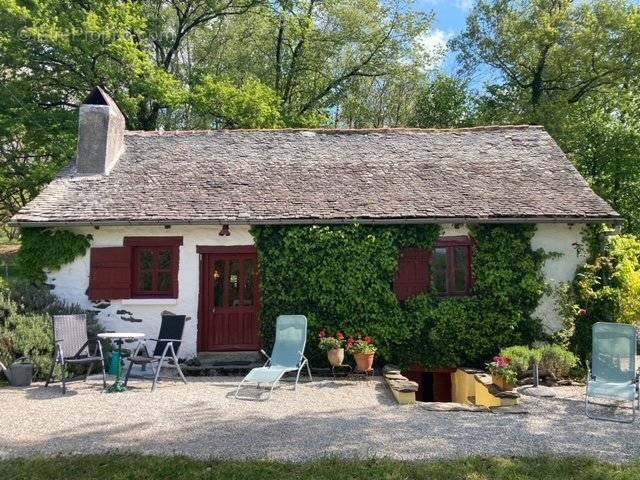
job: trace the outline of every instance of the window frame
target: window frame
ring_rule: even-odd
[[[178,299],[179,289],[178,281],[179,265],[179,248],[183,243],[183,237],[125,237],[123,243],[124,246],[131,249],[131,299],[157,299],[161,298],[174,299]],[[171,254],[171,264],[170,268],[171,282],[171,287],[169,291],[140,291],[138,282],[141,276],[140,261],[140,251],[145,250],[154,250],[154,263],[160,250],[170,250]],[[157,285],[157,274],[163,271],[168,271],[153,268],[154,276],[153,282]]]
[[[447,237],[441,237],[436,243],[433,248],[447,248],[446,274],[447,292],[437,292],[438,297],[465,297],[471,295],[474,283],[472,264],[474,252],[474,247],[472,239],[468,236],[451,236]],[[465,268],[467,281],[466,288],[462,291],[450,291],[449,286],[455,284],[455,247],[463,247],[467,248],[467,260]],[[430,257],[429,271],[430,277],[430,287],[432,288],[435,283],[433,279],[433,271],[431,263],[434,257],[433,253]]]

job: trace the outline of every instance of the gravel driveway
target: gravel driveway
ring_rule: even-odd
[[[58,385],[45,389],[40,383],[28,389],[0,388],[0,458],[38,454],[71,453],[97,453],[109,451],[133,451],[151,454],[182,454],[197,457],[255,457],[297,461],[323,456],[361,457],[376,456],[415,460],[442,457],[554,454],[559,455],[586,455],[614,461],[628,461],[640,455],[640,421],[630,425],[590,420],[583,413],[583,389],[572,387],[558,388],[559,397],[551,400],[524,397],[522,403],[530,412],[527,416],[474,412],[431,412],[417,405],[397,406],[381,379],[345,381],[323,380],[301,385],[296,395],[289,383],[275,391],[271,402],[258,401],[255,390],[245,391],[253,397],[247,400],[234,400],[233,395],[238,379],[227,377],[191,378],[188,385],[164,381],[152,395],[149,382],[132,381],[130,392],[119,394],[102,394],[99,381],[72,384],[64,398]]]

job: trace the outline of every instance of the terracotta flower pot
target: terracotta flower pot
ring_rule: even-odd
[[[495,386],[496,385],[500,390],[505,391],[511,390],[513,389],[515,385],[508,383],[507,381],[503,376],[499,375],[492,375],[492,380]]]
[[[332,367],[335,367],[343,364],[344,358],[344,348],[336,348],[338,349],[327,350],[327,357],[329,362]]]
[[[360,372],[366,372],[372,370],[373,366],[374,359],[375,353],[369,354],[353,354],[357,365],[356,370]]]

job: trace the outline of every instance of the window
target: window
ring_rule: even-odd
[[[432,286],[438,294],[451,296],[458,295],[467,295],[470,293],[472,284],[471,265],[471,260],[472,246],[469,237],[444,237],[438,241],[433,251],[430,264],[431,282]]]
[[[132,298],[178,298],[178,281],[179,247],[182,243],[182,237],[126,237],[123,244],[132,249],[131,292]]]
[[[399,300],[405,300],[421,293],[434,289],[439,295],[446,296],[467,295],[471,292],[472,283],[471,266],[472,244],[469,237],[463,236],[444,237],[439,240],[432,251],[415,248],[406,249],[401,252],[394,281],[394,290]]]

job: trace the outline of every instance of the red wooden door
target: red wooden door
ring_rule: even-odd
[[[212,248],[209,252],[202,255],[201,308],[198,337],[199,351],[221,351],[256,350],[260,347],[258,327],[259,291],[256,253],[249,248],[237,254],[222,248],[219,254]]]

